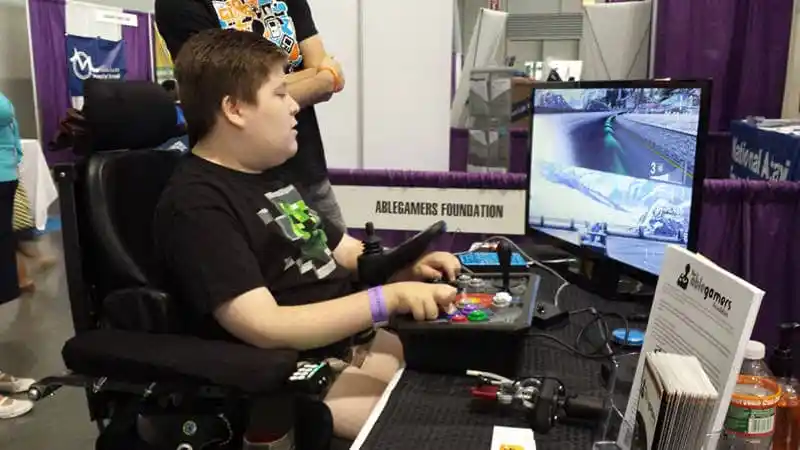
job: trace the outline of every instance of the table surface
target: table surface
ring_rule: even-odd
[[[506,416],[469,412],[470,397],[469,388],[474,385],[475,379],[450,375],[428,374],[405,369],[360,449],[366,450],[421,449],[447,449],[451,448],[485,450],[490,447],[494,426],[528,427],[520,415]],[[524,354],[519,375],[554,375],[564,382],[568,395],[580,394],[601,397],[606,394],[600,373],[603,360],[591,360],[576,356],[550,340],[532,336],[526,338]],[[546,435],[536,434],[537,450],[590,449],[594,441],[600,437],[598,427],[559,424]],[[611,302],[583,291],[572,285],[561,292],[560,307],[572,311],[592,306],[601,312],[615,312],[625,315],[648,312],[649,305],[628,303]],[[593,318],[591,314],[574,315],[567,327],[547,332],[572,345],[583,326]],[[539,300],[551,301],[560,281],[552,275],[538,270],[543,277],[539,293]],[[613,328],[624,326],[620,320],[609,319],[609,326]]]

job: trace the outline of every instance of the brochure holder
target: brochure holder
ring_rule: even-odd
[[[624,417],[626,405],[628,400],[630,386],[624,382],[626,376],[623,372],[631,365],[635,366],[635,362],[640,356],[638,352],[629,353],[611,357],[610,375],[606,384],[605,415],[602,425],[599,427],[592,450],[622,450],[616,443]],[[704,443],[692,448],[699,450],[715,450],[721,435],[721,431],[707,435]],[[643,447],[632,445],[630,450],[649,450]]]
[[[721,431],[706,435],[704,442],[695,447],[689,447],[691,448],[695,448],[699,450],[716,450],[721,435]],[[607,440],[598,441],[593,444],[592,450],[622,450],[617,444],[615,440],[616,436],[612,436],[611,439]],[[647,450],[644,446],[638,447],[634,445],[630,448],[633,450]]]
[[[720,399],[729,399],[735,387],[747,344],[763,297],[764,291],[729,273],[702,256],[671,244],[666,250],[644,341],[640,351],[643,355],[653,352],[661,352],[697,357]],[[638,450],[643,448],[638,439],[640,425],[640,395],[646,363],[640,357],[627,394],[627,402],[621,402],[622,390],[612,385],[605,428],[594,448],[598,450],[616,450],[615,441],[619,440],[621,450]],[[720,435],[729,406],[727,400],[713,404],[709,424],[702,430],[695,430],[694,436],[705,436],[707,442],[690,443],[692,449],[715,449]],[[637,424],[633,430],[626,424]],[[616,362],[621,362],[622,356],[618,356]],[[670,433],[666,439],[675,438]],[[705,435],[708,430],[716,431]]]

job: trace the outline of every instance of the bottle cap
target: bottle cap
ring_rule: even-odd
[[[747,343],[744,354],[745,359],[752,360],[760,360],[764,358],[766,353],[766,349],[764,344],[760,342],[751,340]]]
[[[779,344],[774,350],[769,362],[769,367],[777,377],[784,378],[791,377],[794,365],[793,360],[792,346],[795,334],[800,330],[800,323],[794,322],[782,323],[779,327]]]

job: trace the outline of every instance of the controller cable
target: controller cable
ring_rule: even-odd
[[[574,344],[570,344],[560,338],[549,333],[539,332],[534,332],[528,333],[529,337],[545,339],[553,342],[572,353],[586,359],[606,359],[624,355],[614,351],[611,345],[612,341],[612,334],[606,317],[614,317],[623,321],[626,331],[625,335],[626,341],[630,333],[630,326],[627,318],[621,314],[612,312],[602,313],[592,307],[569,311],[570,317],[585,313],[590,313],[594,315],[593,319],[582,327],[576,337]],[[588,352],[581,349],[581,343],[590,327],[600,325],[604,341]]]

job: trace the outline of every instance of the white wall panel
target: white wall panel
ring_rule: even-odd
[[[365,1],[362,5],[363,28],[362,41],[364,64],[363,80],[364,96],[363,112],[364,122],[364,168],[383,168],[445,171],[449,169],[449,133],[453,0],[408,0],[404,1]]]
[[[318,105],[316,109],[329,167],[336,168],[358,168],[361,157],[361,136],[359,114],[360,93],[359,10],[359,0],[309,0],[316,25],[325,45],[327,52],[335,57],[343,67],[346,83],[345,89],[326,103]]]

